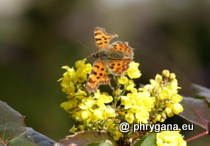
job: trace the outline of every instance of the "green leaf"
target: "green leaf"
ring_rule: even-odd
[[[156,146],[156,133],[152,133],[148,135],[136,142],[133,146]]]
[[[101,132],[93,131],[83,131],[81,132],[76,133],[73,135],[68,136],[64,139],[63,139],[59,142],[54,145],[57,146],[69,146],[75,144],[75,145],[79,145],[83,146],[94,143],[99,143],[105,141],[107,142],[105,143],[111,143],[109,144],[114,146],[116,145],[114,139],[110,137],[106,131],[99,131]]]
[[[19,138],[27,131],[24,126],[24,118],[21,114],[14,110],[10,107],[4,102],[0,101],[0,143],[3,144],[7,144],[14,140]]]
[[[43,146],[53,146],[54,141],[43,135],[35,131],[31,128],[27,127],[24,127],[24,116],[23,116],[18,112],[13,109],[4,102],[0,101],[0,146],[37,146],[37,144]]]
[[[208,124],[210,120],[210,110],[207,105],[207,104],[204,100],[187,97],[184,97],[182,102],[181,103],[184,109],[184,111],[178,115],[189,121],[207,130],[208,128]]]

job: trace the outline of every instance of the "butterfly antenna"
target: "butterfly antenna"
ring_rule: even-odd
[[[90,57],[92,57],[92,54],[88,56],[83,59],[86,59]]]
[[[86,46],[78,40],[77,39],[77,43],[78,43],[84,47],[84,48],[88,49],[88,47]]]
[[[87,49],[89,47],[86,46],[78,40],[77,39],[77,43],[78,43],[83,46],[83,47]],[[92,54],[88,56],[83,59],[87,58],[86,59],[92,56]]]

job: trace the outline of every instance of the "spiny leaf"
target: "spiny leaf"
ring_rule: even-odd
[[[210,110],[207,105],[207,104],[204,100],[192,98],[186,97],[184,97],[182,102],[180,103],[183,105],[184,111],[178,115],[189,121],[207,130],[209,128],[207,127],[210,119]]]
[[[24,127],[24,116],[23,116],[19,113],[13,109],[4,102],[0,101],[0,146],[4,146],[8,145],[9,146],[39,146],[37,145],[46,146],[53,146],[54,141],[43,135],[35,131],[31,128],[27,127]]]
[[[25,127],[23,126],[24,124],[24,118],[21,114],[14,110],[10,107],[4,102],[0,101],[0,143],[7,144],[11,141],[19,137],[25,133],[26,131]]]

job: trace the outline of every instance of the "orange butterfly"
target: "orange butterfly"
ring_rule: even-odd
[[[108,68],[111,73],[115,75],[118,75],[123,76],[124,72],[128,70],[129,66],[129,65],[133,60],[133,48],[132,48],[128,46],[128,42],[125,42],[117,41],[109,45],[110,40],[119,36],[116,34],[107,34],[103,28],[97,27],[96,27],[94,31],[95,37],[95,42],[98,49],[98,52],[92,54],[92,56],[96,58],[95,63],[94,61],[93,67],[88,80],[87,85],[87,91],[90,92],[96,92],[97,88],[102,84],[110,84],[110,79],[106,73],[106,68]]]

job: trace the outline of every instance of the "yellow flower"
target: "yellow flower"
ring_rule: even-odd
[[[162,76],[166,78],[168,78],[170,76],[170,72],[167,70],[163,70],[162,72]]]
[[[177,103],[175,105],[174,103],[172,109],[174,114],[179,114],[177,113],[183,112],[184,109],[183,108],[181,104]]]
[[[77,129],[74,124],[71,129],[69,131],[73,133],[74,133],[78,130]]]
[[[132,90],[135,86],[135,84],[132,80],[128,80],[128,82],[125,88],[128,92],[129,91]]]
[[[129,90],[133,93],[137,93],[137,89],[136,88],[132,88]]]
[[[79,88],[77,92],[76,92],[74,96],[80,99],[83,99],[85,97],[83,96],[87,96],[86,92],[80,89]]]
[[[180,131],[162,131],[159,133],[157,133],[156,138],[156,142],[157,146],[167,146],[165,145],[170,146],[185,146],[187,145],[186,141],[183,140],[183,136],[178,132]]]
[[[62,68],[67,70],[63,75],[64,79],[73,81],[74,82],[76,78],[76,73],[74,69],[75,68],[70,68],[67,66],[63,66]]]
[[[82,59],[84,60],[80,60],[75,63],[75,67],[78,69],[81,68],[84,73],[90,73],[91,69],[92,69],[91,64],[87,63],[89,64],[85,64],[86,59]]]
[[[124,76],[123,77],[119,77],[121,78],[117,81],[121,84],[124,85],[128,84],[128,78]]]
[[[157,84],[161,84],[161,83],[163,79],[161,75],[157,74],[155,77],[155,82],[156,80]]]
[[[171,73],[169,77],[171,79],[169,80],[173,80],[177,77],[176,76],[174,73]]]
[[[95,109],[93,112],[93,114],[91,118],[93,122],[99,120],[103,120],[103,116],[101,115],[103,115],[101,110],[97,109],[99,110]]]
[[[63,88],[62,87],[62,92],[65,92],[66,94],[70,94],[74,92],[75,91],[75,87],[73,82],[71,81],[63,80],[61,84],[61,85]]]
[[[182,101],[183,98],[181,98],[183,97],[178,94],[174,94],[171,98],[171,101],[175,102],[173,103],[178,103]]]
[[[91,112],[90,112],[86,110],[82,111],[81,112],[81,119],[84,120],[88,119],[91,115],[92,116]]]
[[[98,100],[97,101],[102,103],[105,104],[103,103],[108,103],[112,102],[113,99],[112,96],[108,96],[104,94],[102,94],[98,96]]]
[[[139,68],[138,70],[139,63],[132,62],[131,61],[130,66],[127,72],[128,76],[132,79],[135,78],[139,78],[141,75]]]
[[[161,115],[160,114],[156,116],[153,120],[154,123],[158,122],[156,121],[161,121]]]
[[[85,64],[86,59],[81,60],[83,61],[77,61],[75,64],[77,70],[76,71],[77,78],[77,82],[82,83],[87,80],[87,74],[90,73],[91,69],[92,69],[91,64]]]
[[[145,109],[145,107],[141,107],[137,113],[135,113],[136,121],[137,123],[141,123],[139,122],[143,123],[147,123],[147,121],[149,118],[149,114],[148,110]]]
[[[166,89],[161,90],[158,97],[158,100],[161,101],[165,99],[170,99],[171,97],[171,93],[169,89],[165,88]]]
[[[107,117],[115,117],[115,110],[113,108],[109,107],[107,107],[104,113],[104,116]]]
[[[70,106],[69,102],[63,102],[63,104],[62,102],[60,106],[65,110],[68,112],[69,109],[71,109],[71,104]]]
[[[130,124],[134,122],[134,116],[133,112],[129,112],[125,115],[125,119],[129,124],[130,122]]]
[[[75,63],[75,67],[78,68],[83,67],[85,64],[86,59],[82,59],[84,60],[80,60]]]
[[[62,78],[58,81],[61,81],[62,92],[66,92],[64,93],[69,94],[75,91],[74,80],[75,82],[76,77],[76,73],[74,69],[72,68],[67,67],[69,66],[64,66],[63,69],[67,69],[67,71],[63,74],[63,78]]]
[[[164,111],[167,115],[168,117],[172,117],[174,115],[171,109],[172,108],[166,107]]]

